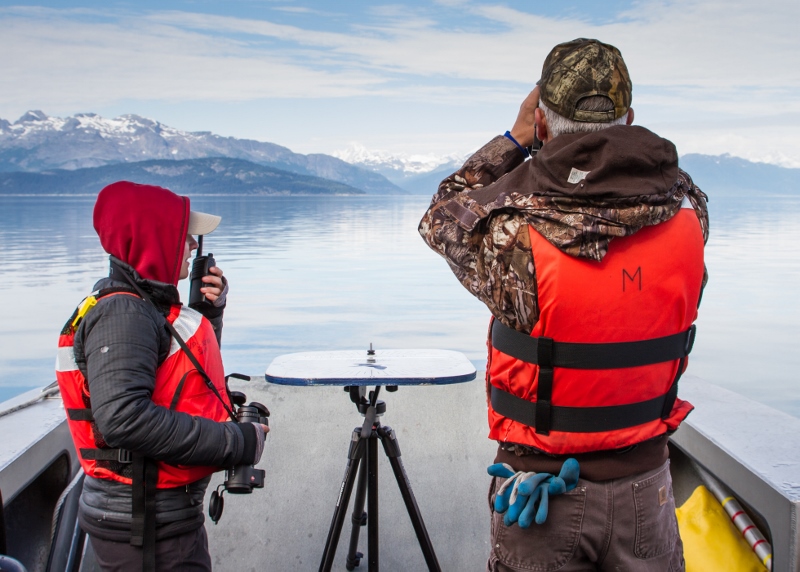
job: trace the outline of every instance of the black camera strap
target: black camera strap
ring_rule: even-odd
[[[205,371],[199,361],[182,338],[177,331],[169,321],[165,319],[165,327],[184,352],[203,379],[208,388],[210,389],[220,402],[230,417],[232,421],[237,422],[236,416],[229,406],[225,402],[210,377]],[[112,265],[136,291],[143,299],[150,303],[153,307],[158,308],[151,298],[133,279],[125,270],[113,262]]]

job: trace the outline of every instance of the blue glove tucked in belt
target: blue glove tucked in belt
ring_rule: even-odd
[[[507,479],[497,491],[494,506],[497,513],[505,513],[504,522],[507,527],[516,522],[522,528],[528,528],[534,520],[537,524],[542,524],[547,518],[549,496],[562,494],[575,488],[579,477],[579,465],[576,459],[570,458],[564,462],[558,476],[548,473],[516,472],[507,464],[497,463],[487,468],[488,475]]]

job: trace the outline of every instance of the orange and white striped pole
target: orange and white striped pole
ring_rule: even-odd
[[[772,568],[772,547],[744,510],[740,504],[732,495],[729,490],[706,471],[697,465],[694,465],[705,485],[717,499],[731,519],[767,570],[771,572]]]

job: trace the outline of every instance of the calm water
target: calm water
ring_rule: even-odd
[[[427,248],[416,233],[416,226],[430,199],[419,197],[252,198],[248,197],[206,197],[193,200],[193,208],[223,215],[222,226],[205,240],[231,284],[222,346],[227,370],[260,376],[273,358],[283,353],[311,350],[366,348],[371,341],[377,348],[438,348],[462,351],[481,369],[485,362],[485,334],[489,313],[456,282],[444,261]],[[800,273],[800,197],[758,193],[723,196],[711,192],[712,237],[706,250],[710,281],[704,296],[689,372],[800,417],[800,371],[798,280]],[[4,266],[0,289],[5,309],[0,331],[0,399],[53,381],[54,350],[59,329],[108,266],[91,225],[92,198],[0,198],[0,248]],[[188,283],[181,282],[182,296],[188,297]]]

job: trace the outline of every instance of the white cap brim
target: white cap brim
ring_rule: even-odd
[[[213,215],[200,212],[190,211],[188,228],[187,233],[191,235],[205,235],[210,233],[217,228],[221,220],[220,216]]]

